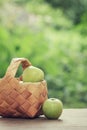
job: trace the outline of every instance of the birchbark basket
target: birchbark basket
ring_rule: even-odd
[[[34,82],[36,83],[28,82],[23,82],[20,77],[18,78],[15,77],[17,71],[20,64],[22,65],[23,70],[29,66],[31,66],[30,60],[29,62],[28,59],[24,58],[13,58],[9,66],[5,75],[0,81],[0,116],[7,117],[14,117],[29,118],[33,118],[38,116],[41,115],[41,107],[44,101],[48,98],[47,95],[47,84],[45,80],[44,80],[40,82]]]

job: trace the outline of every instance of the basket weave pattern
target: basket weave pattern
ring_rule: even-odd
[[[15,75],[20,64],[22,64],[23,69],[24,69],[31,65],[31,64],[27,59],[23,58],[13,58],[11,62],[4,77],[0,80],[0,116],[7,117],[19,117],[28,118],[32,118],[41,114],[41,106],[43,103],[47,98],[47,85],[45,80],[40,82],[31,83],[31,82],[25,83],[20,80],[20,78],[17,79],[15,76]]]

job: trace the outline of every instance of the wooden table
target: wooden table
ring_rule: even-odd
[[[64,109],[62,114],[60,118],[57,120],[49,120],[47,119],[43,116],[40,117],[35,119],[21,119],[5,118],[0,118],[0,130],[87,130],[87,109]]]

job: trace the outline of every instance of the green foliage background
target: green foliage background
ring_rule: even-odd
[[[33,65],[39,67],[44,71],[48,86],[48,93],[49,97],[53,97],[61,99],[63,101],[64,107],[70,108],[75,107],[81,107],[79,108],[87,107],[87,8],[86,10],[87,4],[87,0],[78,0],[78,2],[75,0],[53,0],[55,1],[49,0],[37,0],[39,1],[33,0],[4,0],[0,2],[0,77],[2,78],[5,74],[7,68],[10,62],[13,57],[25,57],[29,59]],[[19,68],[17,75],[18,77],[22,73]],[[79,1],[79,6],[77,5]]]

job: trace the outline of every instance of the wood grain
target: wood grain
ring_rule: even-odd
[[[1,116],[0,121],[0,130],[30,130],[28,129],[37,130],[87,130],[87,109],[64,109],[62,114],[60,118],[57,120],[49,120],[44,117],[45,116],[40,116],[39,118],[31,119],[26,119],[10,118],[2,118]]]

